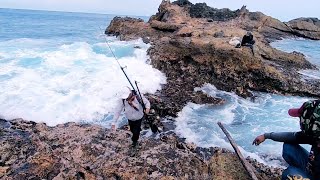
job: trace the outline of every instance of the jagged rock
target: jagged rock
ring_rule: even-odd
[[[301,69],[315,69],[315,66],[310,63],[302,56],[296,53],[286,53],[273,48],[267,43],[272,39],[295,35],[290,27],[280,21],[259,12],[249,12],[244,5],[240,10],[233,11],[227,19],[211,22],[207,22],[207,18],[193,18],[190,14],[190,8],[194,6],[186,1],[179,1],[175,3],[171,3],[167,1],[163,1],[159,8],[159,12],[148,21],[159,23],[158,29],[151,23],[146,23],[143,25],[145,32],[151,32],[147,34],[153,44],[147,52],[150,56],[152,65],[165,73],[168,78],[168,85],[165,85],[162,92],[171,100],[178,104],[187,102],[191,100],[188,96],[182,96],[185,100],[180,100],[177,98],[172,98],[173,94],[183,94],[180,89],[186,89],[189,95],[194,87],[201,86],[205,83],[210,83],[223,90],[236,92],[239,95],[244,97],[251,96],[250,90],[284,94],[320,96],[319,89],[315,83],[305,82],[299,79],[300,75],[296,72]],[[231,38],[236,36],[241,37],[245,34],[247,30],[252,31],[256,42],[252,53],[251,49],[246,47],[236,48],[228,43]],[[216,9],[207,7],[205,4],[200,4],[194,7],[203,7],[195,12],[205,12],[211,15],[215,18],[219,19],[220,15],[216,13],[208,13]],[[145,37],[145,34],[134,32],[120,31],[123,36],[136,37]],[[161,18],[164,11],[167,15],[164,22]],[[222,10],[218,12],[224,12],[228,14],[230,10]],[[128,23],[121,21],[122,26],[127,26]],[[192,87],[186,87],[188,84],[192,84]],[[158,18],[160,21],[153,20]],[[173,89],[169,91],[166,89]]]
[[[7,166],[3,167],[0,167],[0,178],[7,174],[7,173],[9,169],[9,167]]]
[[[177,33],[178,36],[185,37],[191,37],[192,36],[193,28],[191,27],[182,27]]]
[[[119,32],[123,37],[149,38],[151,46],[148,50],[152,65],[166,74],[167,82],[157,94],[162,100],[156,107],[163,114],[175,117],[187,102],[221,104],[225,101],[214,97],[209,97],[203,93],[194,91],[195,87],[200,87],[207,83],[214,84],[219,90],[232,91],[243,97],[252,97],[251,91],[261,91],[288,95],[313,96],[320,97],[318,81],[313,82],[301,80],[298,71],[302,69],[315,69],[316,67],[306,60],[304,55],[296,52],[288,53],[272,48],[268,42],[278,39],[297,36],[313,39],[315,37],[299,33],[289,25],[260,12],[251,12],[244,6],[239,10],[233,11],[226,9],[221,10],[209,7],[203,3],[194,5],[186,0],[180,0],[173,3],[164,0],[159,7],[158,12],[142,25],[144,33],[133,31],[121,31],[121,26],[140,26],[140,24],[131,24],[121,21]],[[216,179],[249,179],[247,175],[234,154],[230,156],[230,151],[219,148],[190,148],[182,141],[175,141],[173,137],[163,137],[159,138],[166,143],[174,143],[176,148],[183,151],[188,150],[197,155],[209,168],[208,172]],[[257,170],[259,179],[279,179],[282,170],[268,167],[255,161],[250,161]],[[251,31],[256,42],[252,50],[246,47],[236,48],[228,43],[232,37],[242,37],[247,31]],[[205,179],[210,179],[209,175],[201,177]],[[163,129],[174,128],[166,125]],[[184,176],[188,179],[193,176]],[[154,22],[159,23],[154,26]]]
[[[43,124],[40,125],[20,119],[9,121],[1,120],[0,129],[3,133],[0,139],[0,152],[1,156],[0,171],[0,179],[125,179],[123,180],[135,179],[221,179],[226,173],[230,179],[238,179],[239,174],[246,174],[241,164],[234,154],[227,150],[221,149],[217,151],[213,149],[199,148],[192,144],[187,144],[179,139],[176,135],[161,135],[160,140],[151,138],[141,138],[141,149],[136,157],[132,157],[128,156],[128,151],[130,144],[130,134],[128,130],[122,130],[112,131],[96,125],[69,123],[52,127],[48,127]],[[235,172],[217,165],[222,162],[229,162],[233,161],[232,168]],[[279,176],[279,174],[261,174],[271,178]],[[39,126],[44,127],[39,130]],[[272,172],[272,170],[264,170]],[[4,126],[7,124],[11,126]],[[219,171],[220,174],[215,173]]]
[[[145,31],[144,27],[145,25],[144,20],[135,18],[127,17],[121,18],[123,17],[115,17],[111,22],[109,26],[108,25],[108,30],[105,31],[106,34],[111,34],[116,36],[117,37],[121,40],[129,40],[136,39],[137,35],[142,37],[148,37],[148,33],[149,34],[153,32]],[[132,32],[136,32],[138,34],[133,34]]]
[[[162,126],[159,120],[166,116],[175,116],[184,106],[187,102],[217,104],[225,103],[223,99],[208,96],[199,91],[195,92],[195,87],[200,87],[207,83],[214,84],[218,89],[233,91],[242,96],[249,97],[251,90],[284,94],[320,96],[318,82],[311,83],[300,80],[298,70],[316,68],[307,61],[303,55],[295,52],[289,53],[282,52],[271,47],[267,42],[283,37],[298,36],[316,39],[319,25],[318,19],[302,19],[293,21],[286,24],[259,12],[249,12],[244,5],[240,10],[233,11],[226,9],[221,10],[209,7],[203,3],[194,5],[186,0],[180,0],[175,3],[167,1],[162,1],[157,14],[151,17],[149,21],[145,22],[141,19],[115,17],[106,30],[106,34],[115,35],[121,40],[128,40],[141,38],[152,45],[148,50],[152,65],[165,73],[167,77],[167,83],[157,95],[149,95],[153,106],[157,113],[154,117],[158,120],[158,125]],[[9,122],[5,120],[0,120],[0,178],[5,179],[139,179],[249,179],[237,157],[228,150],[219,148],[202,148],[187,144],[172,132],[160,135],[159,139],[147,138],[141,140],[142,147],[137,157],[128,157],[128,148],[130,144],[130,134],[127,128],[123,127],[115,132],[95,125],[68,123],[53,127],[17,119]],[[228,43],[231,37],[242,37],[248,30],[252,31],[256,42],[254,46],[254,55],[249,48],[235,48]],[[254,161],[249,161],[257,170],[259,179],[278,179],[282,169],[272,169]],[[223,36],[218,34],[223,31]]]
[[[179,0],[175,1],[172,3],[180,6],[184,6],[182,7],[186,6],[189,6],[194,5],[192,3],[187,0]]]
[[[225,37],[224,31],[220,30],[222,31],[215,32],[213,35],[215,38],[221,38]]]
[[[195,5],[191,5],[190,8],[189,12],[191,17],[196,18],[209,18],[215,21],[227,21],[236,17],[239,16],[239,11],[231,11],[230,9],[226,8],[222,9],[218,9],[207,6],[207,4],[205,3],[196,3]]]
[[[173,32],[177,30],[181,27],[179,24],[175,24],[167,23],[155,20],[154,20],[150,22],[150,26],[155,29],[162,31],[171,32]]]
[[[297,18],[299,19],[295,19],[288,22],[287,24],[298,36],[302,37],[316,40],[320,40],[320,20],[316,18]]]

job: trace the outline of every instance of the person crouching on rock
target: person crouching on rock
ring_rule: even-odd
[[[241,46],[246,46],[251,48],[253,54],[254,56],[253,46],[255,43],[255,41],[254,41],[252,33],[249,31],[247,31],[246,35],[244,35],[241,42]]]
[[[128,123],[131,131],[133,135],[132,136],[132,143],[131,148],[137,148],[141,129],[141,125],[144,115],[144,114],[148,114],[150,110],[150,104],[149,100],[142,95],[143,102],[139,98],[134,91],[127,87],[123,89],[122,95],[120,100],[119,98],[118,104],[116,107],[115,114],[113,119],[114,123],[112,125],[112,129],[115,130],[116,126],[115,125],[122,111],[124,111],[125,116],[128,120]],[[144,112],[143,107],[141,104],[142,102],[144,103],[146,108]]]
[[[293,117],[300,117],[300,125],[301,131],[297,132],[290,132],[266,133],[256,137],[253,142],[254,145],[258,145],[268,139],[280,142],[284,142],[282,155],[284,159],[290,166],[283,172],[282,176],[282,180],[293,179],[301,179],[320,180],[320,100],[306,101],[300,108],[294,109],[289,109],[288,114]],[[301,146],[298,144],[308,144],[312,145],[311,150],[309,153]]]

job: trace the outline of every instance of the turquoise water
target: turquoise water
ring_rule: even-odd
[[[51,125],[73,121],[98,123],[108,126],[118,94],[128,83],[105,41],[104,31],[115,15],[57,12],[22,10],[0,9],[0,94],[0,118],[10,119],[21,118],[38,122],[44,122]],[[132,81],[138,81],[142,91],[152,93],[159,89],[166,80],[165,76],[157,70],[152,68],[147,62],[149,58],[146,54],[146,50],[150,46],[145,44],[140,40],[125,42],[118,41],[115,37],[107,37],[107,41],[122,66],[128,66],[125,70]],[[133,48],[137,45],[141,48]]]
[[[49,126],[67,122],[86,122],[102,124],[108,128],[119,90],[128,84],[112,54],[107,48],[104,37],[103,31],[115,15],[111,15],[20,10],[0,9],[0,117],[5,119],[22,118],[39,122],[46,122]],[[219,121],[223,122],[245,154],[274,165],[280,165],[281,144],[269,141],[257,147],[251,145],[254,137],[265,132],[276,131],[294,131],[299,130],[298,120],[287,116],[287,108],[298,107],[307,99],[299,97],[286,97],[270,94],[256,93],[257,97],[254,102],[248,99],[244,99],[232,93],[217,90],[214,86],[209,84],[195,89],[212,95],[226,99],[227,103],[221,106],[213,106],[189,104],[180,112],[176,123],[177,127],[175,132],[202,147],[217,146],[231,148],[223,133],[215,123]],[[131,79],[139,81],[140,89],[144,92],[152,93],[161,88],[161,84],[167,83],[164,74],[153,68],[147,63],[149,58],[146,53],[149,46],[145,44],[140,40],[125,42],[118,41],[115,37],[107,37],[109,44],[123,66]],[[315,64],[319,65],[319,41],[285,40],[273,43],[273,46],[286,51],[300,51],[306,54],[309,60]],[[308,72],[300,72],[310,78],[316,78],[318,71],[314,71],[314,76],[307,76]],[[140,45],[139,49],[133,48]]]
[[[198,145],[203,147],[220,146],[232,149],[228,141],[223,133],[217,125],[218,120],[224,123],[232,136],[241,148],[243,153],[247,156],[253,157],[263,162],[276,166],[283,165],[281,158],[282,144],[268,140],[259,146],[253,146],[252,142],[255,137],[266,132],[282,132],[299,131],[299,119],[290,117],[287,112],[289,108],[300,107],[302,103],[309,98],[285,96],[254,92],[257,97],[253,102],[251,99],[244,99],[232,93],[221,91],[209,84],[195,90],[202,91],[210,95],[222,98],[226,100],[226,104],[219,106],[196,105],[191,103],[186,106],[180,113],[176,123],[177,127],[176,132],[183,137],[186,137],[188,142],[194,142]],[[313,41],[301,39],[287,39],[272,43],[272,46],[288,52],[297,51],[304,53],[309,61],[318,66],[320,65],[320,41]],[[319,71],[301,71],[302,78],[313,78],[318,79],[320,74]],[[304,147],[308,149],[309,145]]]
[[[286,52],[291,52],[296,51],[301,52],[305,55],[307,60],[316,65],[319,70],[320,68],[320,41],[316,41],[303,39],[296,38],[298,39],[287,39],[279,41],[273,42],[272,45],[276,48],[277,48]],[[298,72],[304,77],[302,78],[309,79],[320,79],[320,71],[316,70],[303,70]]]
[[[4,9],[0,9],[1,26],[0,40],[9,40],[22,38],[39,39],[52,39],[56,41],[68,42],[81,41],[92,42],[97,41],[97,38],[101,32],[99,32],[99,27],[105,28],[109,23],[114,16],[108,15],[78,13],[56,12],[40,11],[24,10]]]
[[[302,39],[296,38],[298,39],[286,39],[279,41],[278,41],[271,43],[272,46],[278,49],[282,50],[286,52],[291,52],[295,51],[302,52],[307,58],[310,62],[319,66],[320,66],[320,41],[318,41]]]

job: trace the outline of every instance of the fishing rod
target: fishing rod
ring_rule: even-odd
[[[138,93],[141,98],[143,109],[147,109],[146,108],[142,98],[138,85],[137,86],[137,81],[135,81],[135,84],[137,88],[138,92]]]
[[[136,95],[140,98],[137,98],[138,102],[142,105],[144,112],[144,113],[146,116],[147,123],[149,124],[151,129],[153,133],[157,133],[155,132],[159,131],[158,128],[152,121],[145,112],[146,108],[141,94],[136,80],[135,83],[135,84],[138,91],[138,94],[135,88],[131,82],[129,78],[124,70],[124,69],[119,62],[117,58],[113,52],[110,46],[106,37],[106,35],[104,35],[105,41],[107,45],[113,56],[117,62],[122,71],[130,84],[133,90],[134,95]],[[101,27],[99,27],[101,31],[102,31]]]
[[[138,86],[136,82],[136,88],[135,88],[129,78],[124,70],[124,67],[122,67],[118,60],[118,59],[115,55],[111,48],[111,46],[110,46],[106,37],[106,35],[104,35],[105,41],[107,45],[113,56],[117,62],[120,68],[124,74],[126,78],[131,86],[133,90],[133,94],[138,96],[140,98],[137,98],[138,102],[142,105],[144,111],[146,109],[140,92]],[[136,89],[137,88],[139,92],[139,95],[136,90]],[[101,31],[102,31],[101,27],[99,27]]]
[[[120,68],[124,74],[129,83],[133,89],[136,96],[137,94],[137,92],[135,88],[131,82],[129,78],[124,70],[124,67],[122,67],[118,60],[118,59],[115,55],[110,46],[106,37],[106,35],[103,35],[106,43],[113,56],[117,62]],[[101,31],[102,31],[101,27],[99,27]]]

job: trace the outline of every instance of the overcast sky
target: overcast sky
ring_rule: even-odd
[[[131,15],[136,15],[149,16],[156,13],[161,0],[0,0],[0,7],[3,8],[29,9],[63,11],[76,12],[88,12],[108,14]],[[251,11],[259,11],[284,21],[299,17],[316,17],[320,19],[320,0],[246,0],[190,0],[191,3],[204,2],[213,7],[220,8],[229,8],[233,10],[241,8],[242,5],[247,5],[247,8]]]

